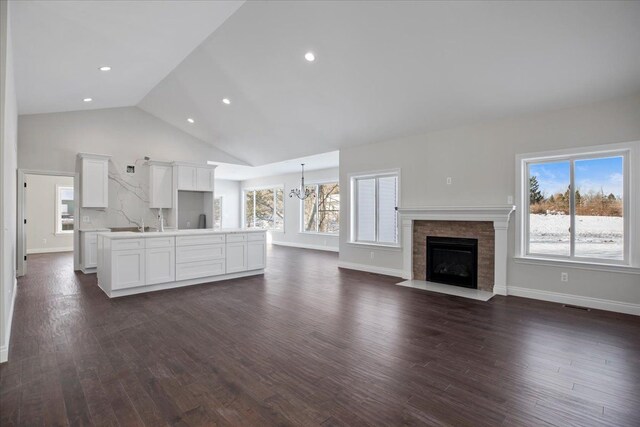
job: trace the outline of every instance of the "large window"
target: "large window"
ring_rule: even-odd
[[[73,187],[65,186],[56,186],[56,228],[55,232],[58,234],[73,233],[74,227],[74,191]]]
[[[351,238],[352,242],[388,245],[398,245],[398,229],[396,208],[398,203],[398,173],[393,173],[381,174],[351,177],[352,205]]]
[[[307,232],[339,234],[340,200],[339,184],[336,181],[331,183],[306,185],[307,189],[315,191],[316,197],[309,197],[303,201],[303,212],[302,231]]]
[[[268,188],[251,190],[245,190],[243,199],[244,201],[244,226],[247,228],[263,228],[279,230],[284,230],[284,206],[283,187]]]
[[[611,151],[603,152],[524,159],[522,166],[523,192],[525,211],[524,224],[524,253],[529,256],[613,263],[623,263],[628,260],[628,231],[625,205],[629,203],[627,190],[628,174],[628,151]]]

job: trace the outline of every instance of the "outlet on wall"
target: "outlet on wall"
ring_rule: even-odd
[[[41,239],[43,240],[43,244],[46,244],[47,243],[47,239],[45,238]]]
[[[509,204],[513,204],[513,196],[508,196],[507,199],[507,203]]]
[[[451,177],[447,177],[446,179],[446,183],[447,185],[451,185],[452,183],[452,179]]]
[[[370,258],[373,259],[374,259],[374,253],[372,250],[370,253]]]
[[[568,273],[566,272],[561,272],[561,281],[564,282],[568,282],[569,280]]]
[[[187,228],[190,228],[191,227],[191,223],[192,222],[188,221],[186,223]]]
[[[82,218],[82,222],[85,223],[89,223],[90,221],[90,217],[88,216],[83,216]]]

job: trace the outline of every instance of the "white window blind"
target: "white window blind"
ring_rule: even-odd
[[[396,209],[398,198],[398,176],[394,174],[384,174],[386,175],[359,177],[353,178],[353,184],[352,189],[355,193],[353,198],[355,215],[352,219],[356,222],[351,226],[355,232],[352,238],[357,242],[395,245],[398,241],[397,234],[397,214]]]
[[[383,243],[389,243],[393,244],[397,243],[397,217],[396,213],[397,191],[397,177],[395,176],[378,178],[378,242]]]

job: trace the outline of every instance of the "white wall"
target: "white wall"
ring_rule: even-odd
[[[0,197],[2,204],[0,212],[0,362],[7,361],[13,305],[15,294],[16,260],[16,181],[17,159],[17,106],[15,89],[10,21],[11,6],[10,2],[2,1],[0,7],[0,112]]]
[[[241,192],[240,181],[217,179],[215,181],[215,197],[222,197],[222,228],[240,228],[240,196]]]
[[[69,251],[73,250],[73,233],[56,234],[56,190],[58,186],[64,186],[73,187],[74,181],[73,177],[25,174],[25,179],[27,186],[25,199],[26,203],[27,234],[26,245],[28,254],[36,253]]]
[[[276,231],[271,232],[273,243],[302,247],[337,251],[339,247],[339,237],[335,235],[308,233],[300,233],[301,209],[301,202],[296,198],[289,198],[289,192],[294,188],[300,188],[300,173],[289,174],[259,178],[243,181],[240,188],[245,189],[284,185],[285,212],[284,225],[284,232]],[[305,183],[310,184],[328,182],[334,182],[338,180],[339,172],[338,168],[325,169],[305,172]],[[343,197],[340,204],[345,203]]]
[[[243,163],[233,157],[181,131],[159,119],[135,107],[120,108],[47,114],[25,115],[19,117],[18,163],[20,168],[45,171],[72,172],[76,171],[76,153],[83,152],[112,155],[109,166],[109,206],[108,210],[81,209],[80,218],[89,217],[89,222],[80,222],[81,229],[88,229],[112,226],[134,226],[143,218],[146,225],[157,226],[157,210],[148,210],[148,167],[143,159],[147,156],[154,160],[169,161],[181,161],[206,164],[207,160],[235,163]],[[175,227],[175,218],[165,211],[168,227]],[[135,173],[129,175],[126,171],[126,165],[135,165]]]
[[[515,159],[517,154],[576,147],[634,141],[640,140],[640,94],[598,104],[469,126],[340,150],[340,180],[342,187],[340,253],[340,262],[390,269],[400,275],[402,268],[402,251],[359,247],[349,244],[349,174],[353,173],[395,168],[401,168],[401,207],[449,205],[488,205],[507,204],[507,196],[516,196]],[[508,265],[508,286],[530,289],[540,295],[547,291],[592,298],[640,304],[640,275],[591,271],[561,267],[523,265],[513,262],[515,220],[510,227],[510,257]],[[569,283],[560,283],[560,270],[569,272]],[[453,185],[446,185],[446,177],[452,177]],[[640,235],[637,231],[632,238],[640,240]]]

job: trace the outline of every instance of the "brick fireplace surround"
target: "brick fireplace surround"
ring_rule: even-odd
[[[425,280],[426,270],[426,236],[474,238],[478,240],[478,289],[502,295],[507,295],[506,278],[507,254],[508,241],[507,236],[509,219],[515,207],[507,204],[506,206],[468,207],[440,207],[398,208],[402,229],[403,265],[404,278],[410,280]]]

